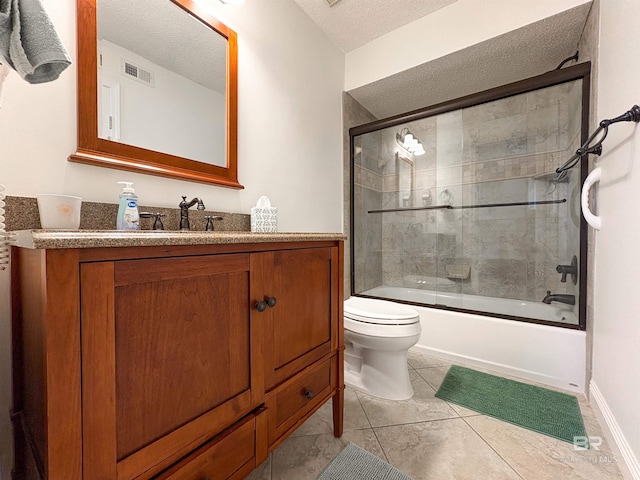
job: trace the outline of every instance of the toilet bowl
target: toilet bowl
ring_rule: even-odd
[[[414,396],[410,380],[407,361],[407,351],[418,342],[421,332],[419,315],[416,310],[408,306],[382,300],[356,297],[352,297],[344,302],[345,371],[344,376],[346,385],[357,390],[380,398],[392,400],[405,400]]]

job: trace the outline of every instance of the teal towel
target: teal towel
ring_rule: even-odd
[[[59,38],[51,21],[39,0],[0,0],[0,62],[9,66],[18,72],[23,79],[32,84],[48,82],[57,79],[62,71],[66,69],[71,63],[70,57]]]

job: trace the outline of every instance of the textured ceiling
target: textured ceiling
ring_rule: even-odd
[[[574,53],[591,5],[585,4],[554,16],[381,80],[348,92],[377,118],[385,118],[542,73],[556,67],[560,61]],[[99,35],[195,82],[220,92],[225,91],[225,68],[226,42],[218,35],[167,0],[98,0]],[[366,0],[367,8],[362,8],[362,0],[340,0],[331,8],[325,0],[295,0],[318,25],[346,52],[421,17],[453,3],[458,0]]]
[[[589,12],[590,4],[582,5],[508,33],[364,86],[347,92],[375,116],[380,119],[407,112],[544,73],[557,67],[562,60],[574,54]]]
[[[224,93],[226,88],[226,40],[214,31],[195,19],[170,1],[146,0],[98,0],[98,38],[104,38],[145,58],[152,62],[217,92]]]
[[[325,33],[346,53],[367,43],[376,38],[457,1],[458,0],[341,0],[330,7],[326,0],[295,0],[298,4]]]

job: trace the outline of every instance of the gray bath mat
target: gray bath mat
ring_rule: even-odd
[[[371,453],[359,447],[350,441],[349,443],[342,451],[327,467],[317,480],[413,480],[413,479]]]

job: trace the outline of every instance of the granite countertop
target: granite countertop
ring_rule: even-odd
[[[341,233],[297,233],[293,232],[263,233],[256,233],[244,231],[229,232],[225,231],[215,232],[195,231],[184,232],[178,231],[155,231],[151,230],[133,231],[103,230],[18,230],[10,233],[14,235],[9,244],[19,247],[37,249],[92,248],[113,247],[156,246],[226,244],[280,242],[317,241],[326,241],[345,240],[346,236]]]

